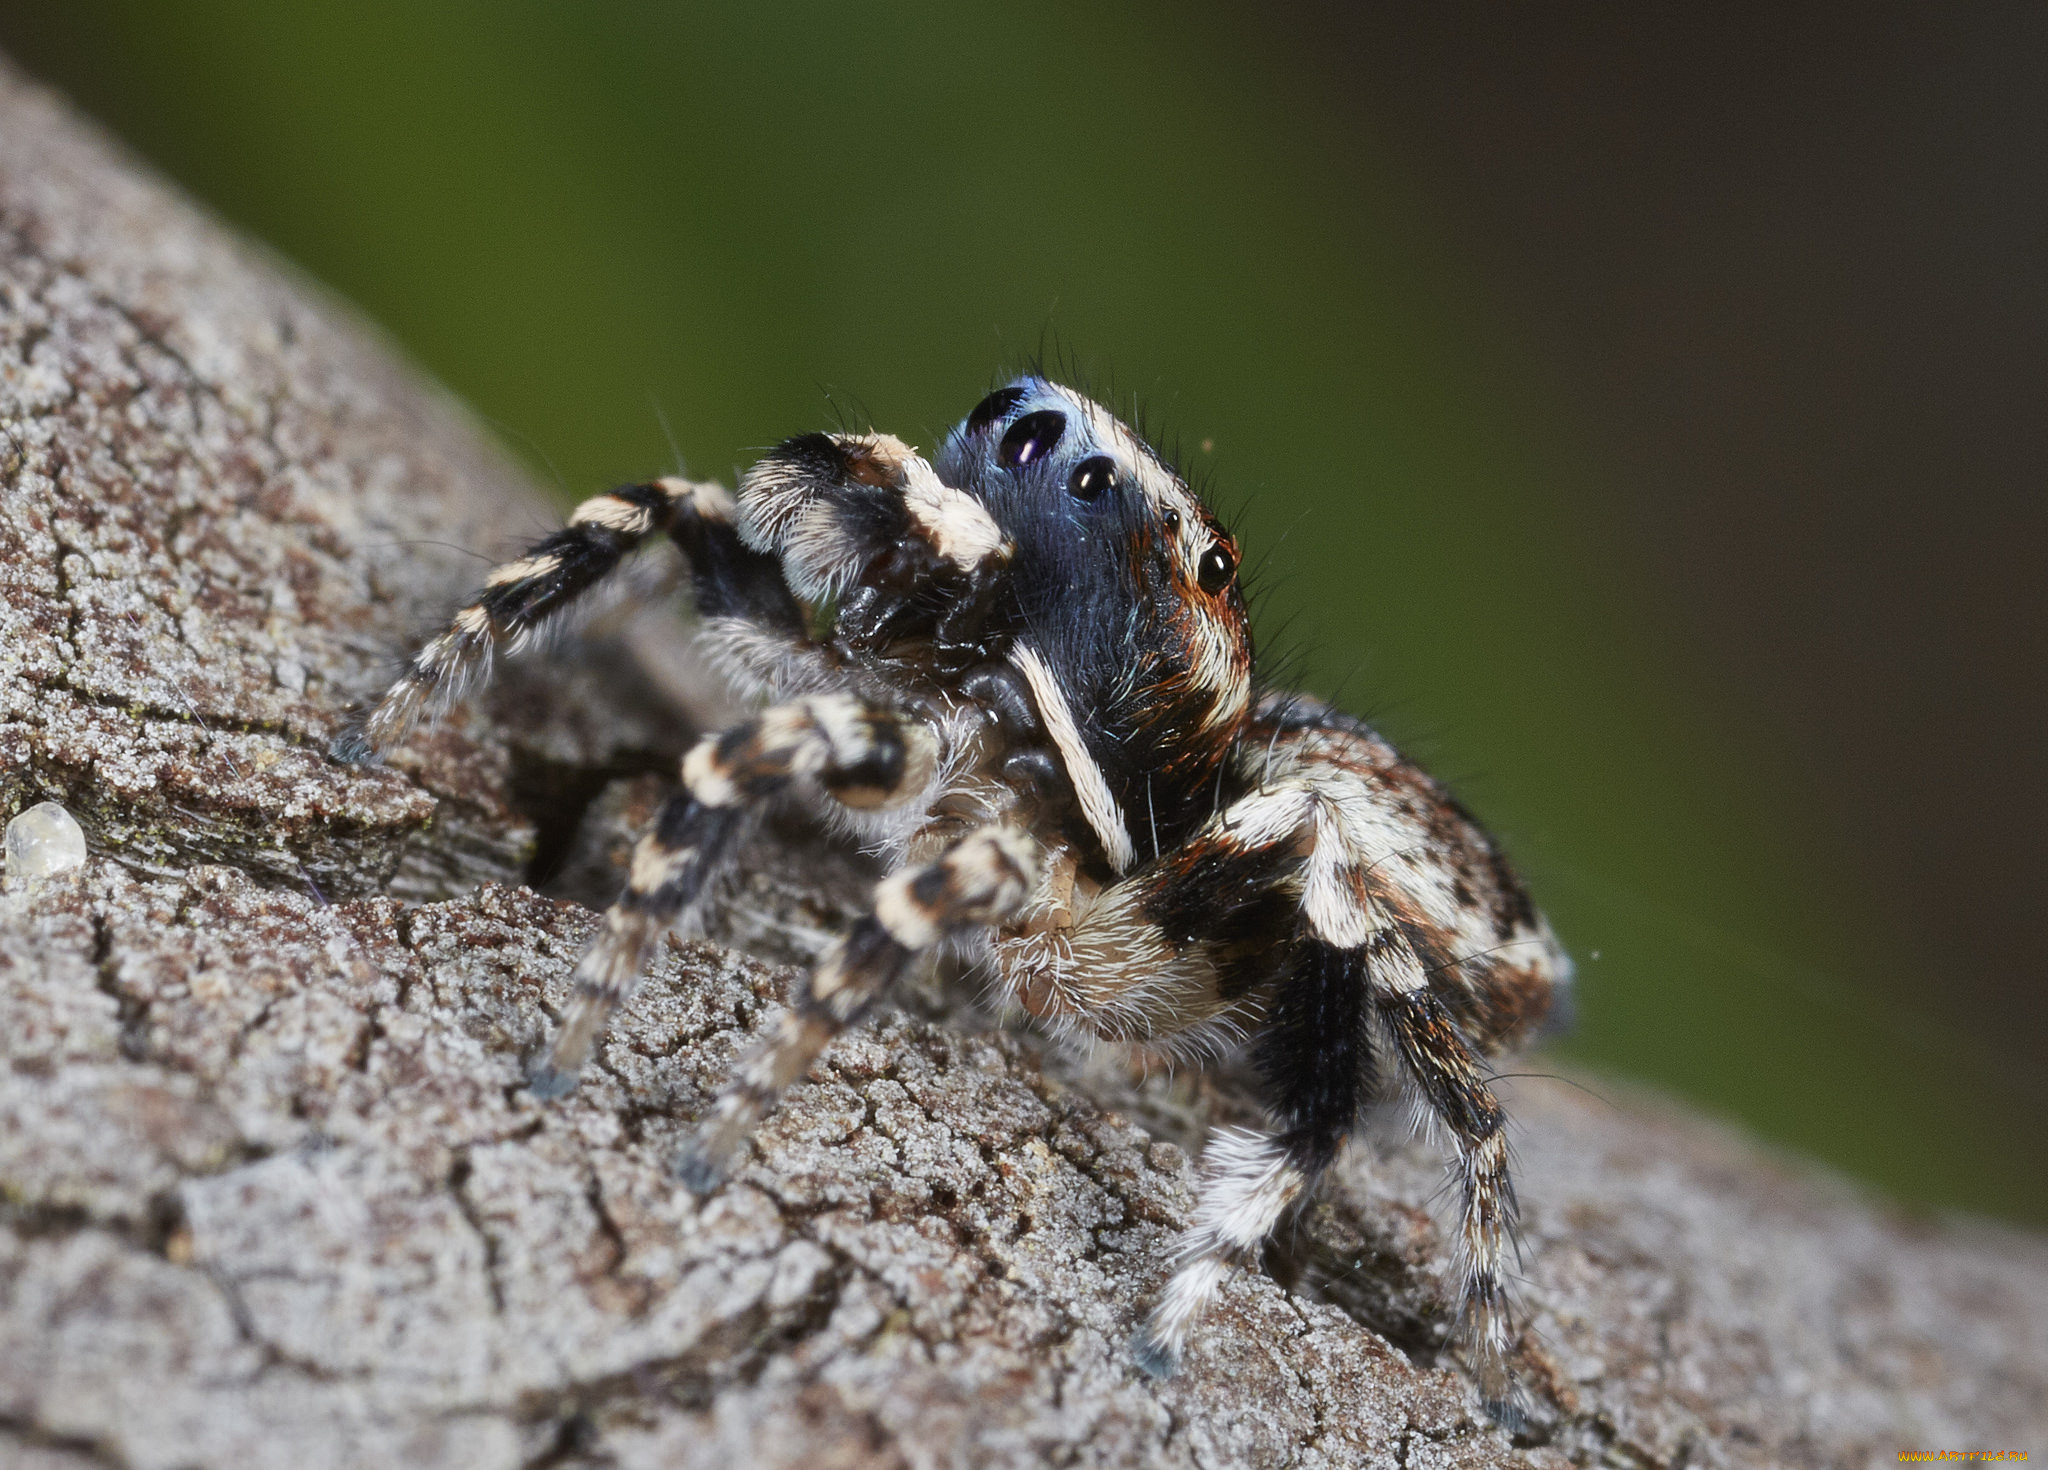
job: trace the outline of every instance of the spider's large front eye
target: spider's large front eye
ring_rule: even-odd
[[[1082,461],[1071,473],[1068,484],[1069,495],[1081,501],[1093,501],[1116,487],[1118,477],[1114,462],[1106,456],[1094,456]]]
[[[998,462],[1006,467],[1021,468],[1049,454],[1060,441],[1066,425],[1066,415],[1056,410],[1040,410],[1018,419],[1005,433],[998,448]]]
[[[1214,543],[1204,552],[1197,564],[1197,583],[1205,593],[1216,594],[1228,585],[1236,569],[1236,560],[1231,551],[1220,543]]]
[[[1012,386],[996,390],[984,398],[969,414],[966,425],[969,432],[979,432],[987,429],[996,421],[1015,409],[1025,396],[1024,389]]]

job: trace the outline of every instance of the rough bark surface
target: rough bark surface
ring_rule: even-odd
[[[0,1464],[28,1466],[1096,1466],[1890,1464],[1900,1448],[2048,1448],[2048,1243],[1981,1225],[1906,1217],[1666,1104],[1602,1084],[1603,1102],[1553,1079],[1513,1082],[1527,1222],[1531,1429],[1514,1444],[1482,1417],[1445,1341],[1440,1162],[1423,1146],[1386,1137],[1356,1151],[1266,1270],[1237,1278],[1177,1379],[1158,1385],[1133,1373],[1122,1344],[1193,1201],[1189,1150],[1240,1106],[1225,1077],[1143,1085],[1047,1052],[934,984],[825,1056],[728,1188],[700,1205],[671,1185],[664,1161],[737,1052],[859,889],[860,865],[798,829],[768,832],[714,932],[753,951],[674,941],[578,1095],[543,1109],[519,1085],[595,914],[555,894],[599,895],[689,726],[663,673],[616,635],[524,672],[379,771],[338,768],[321,753],[345,705],[474,579],[476,563],[546,522],[531,494],[450,405],[317,294],[189,208],[10,71],[0,79],[0,815],[55,797],[88,827],[89,867],[0,894]]]

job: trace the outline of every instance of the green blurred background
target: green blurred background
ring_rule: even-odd
[[[1572,1059],[1658,1081],[1914,1200],[2048,1222],[2040,963],[2026,943],[2042,855],[2040,538],[2040,205],[2042,30],[2032,13],[1800,9],[1414,8],[1051,3],[999,11],[933,4],[141,3],[3,0],[0,47],[69,93],[190,190],[360,305],[487,416],[565,499],[672,465],[724,476],[788,432],[866,419],[930,446],[996,379],[1042,349],[1167,433],[1239,522],[1254,567],[1263,647],[1424,756],[1501,832],[1582,965]]]

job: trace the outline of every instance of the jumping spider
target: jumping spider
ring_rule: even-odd
[[[421,712],[593,588],[645,539],[666,532],[687,555],[705,635],[734,682],[766,705],[756,717],[701,740],[681,763],[682,784],[635,847],[627,886],[575,971],[573,1000],[530,1088],[544,1098],[569,1092],[651,951],[733,853],[750,812],[786,791],[806,795],[892,865],[862,917],[799,987],[791,1008],[741,1065],[676,1163],[688,1188],[713,1191],[758,1122],[836,1034],[857,1023],[906,967],[943,948],[981,962],[1006,995],[1053,1029],[1199,1058],[1247,1037],[1272,1127],[1222,1132],[1209,1143],[1199,1203],[1170,1280],[1132,1341],[1139,1365],[1167,1375],[1204,1307],[1314,1185],[1371,1101],[1403,1088],[1455,1150],[1464,1346],[1485,1398],[1504,1411],[1511,1399],[1505,1259],[1516,1216],[1504,1119],[1479,1060],[1529,1034],[1569,976],[1569,962],[1494,843],[1443,788],[1362,723],[1304,696],[1258,687],[1234,540],[1169,463],[1097,403],[1030,375],[989,394],[949,436],[934,467],[893,436],[813,433],[787,440],[743,476],[736,500],[718,485],[668,477],[588,499],[556,533],[501,567],[336,748],[342,759],[367,760],[402,737]]]

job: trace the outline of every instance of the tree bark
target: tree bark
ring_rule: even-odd
[[[1870,1464],[1906,1449],[2048,1449],[2048,1243],[2009,1230],[1907,1215],[1633,1088],[1536,1076],[1503,1085],[1518,1125],[1530,1319],[1518,1353],[1534,1412],[1518,1443],[1485,1420],[1447,1342],[1440,1158],[1389,1129],[1355,1149],[1267,1267],[1236,1278],[1174,1380],[1137,1375],[1123,1345],[1194,1199],[1189,1152],[1244,1105],[1228,1074],[1138,1083],[995,1024],[937,981],[832,1050],[771,1121],[733,1183],[699,1204],[666,1176],[672,1146],[862,887],[862,864],[795,824],[766,831],[707,941],[672,941],[578,1094],[542,1108],[520,1086],[595,915],[633,821],[656,801],[705,701],[678,625],[643,620],[584,635],[575,657],[520,666],[381,769],[342,768],[323,754],[346,706],[548,512],[454,405],[321,293],[204,217],[15,72],[0,75],[0,816],[55,798],[85,823],[93,857],[70,875],[4,883],[0,949],[0,1464],[31,1466],[1142,1466]]]

